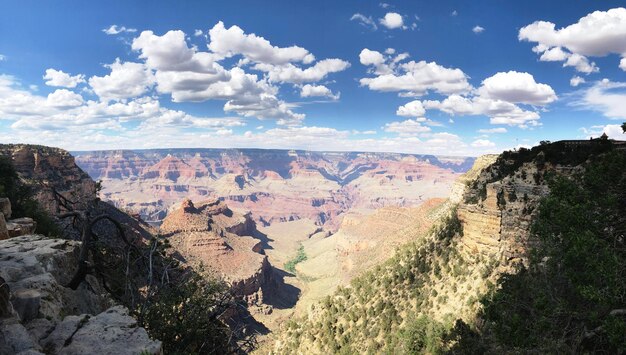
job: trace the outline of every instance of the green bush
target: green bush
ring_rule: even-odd
[[[304,246],[300,245],[300,247],[298,248],[296,256],[292,259],[287,262],[284,266],[286,270],[292,273],[296,273],[295,267],[297,264],[306,260],[307,260],[307,256],[304,251]]]

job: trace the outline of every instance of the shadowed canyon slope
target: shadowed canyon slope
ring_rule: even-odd
[[[415,206],[432,197],[447,197],[450,187],[457,176],[472,166],[474,158],[447,158],[431,156],[383,153],[353,153],[244,149],[163,149],[159,150],[75,152],[77,164],[95,180],[103,180],[103,198],[122,208],[138,213],[147,221],[161,221],[171,206],[186,198],[196,201],[212,198],[224,199],[232,209],[253,213],[252,217],[263,225],[307,218],[331,231],[336,231],[343,214],[349,210],[372,210],[387,206]]]

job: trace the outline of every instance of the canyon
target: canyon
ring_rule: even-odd
[[[474,158],[466,158],[384,153],[359,153],[245,149],[161,149],[157,150],[74,152],[77,164],[95,180],[102,182],[101,197],[117,207],[139,215],[146,221],[160,223],[171,207],[187,198],[196,201],[214,198],[224,200],[230,208],[246,213],[251,211],[253,220],[264,226],[301,219],[308,219],[329,232],[336,232],[346,211],[369,213],[384,206],[410,207],[418,205],[431,198],[445,198],[454,180],[473,165]]]

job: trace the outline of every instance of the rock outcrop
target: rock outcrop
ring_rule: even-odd
[[[219,200],[212,200],[200,202],[195,204],[189,199],[183,201],[179,208],[169,213],[161,226],[161,231],[170,241],[175,250],[179,252],[185,260],[196,265],[202,264],[208,270],[214,272],[231,283],[232,290],[235,294],[244,298],[249,305],[261,305],[264,301],[264,294],[274,281],[272,275],[272,267],[263,252],[262,241],[253,237],[256,233],[255,223],[251,219],[249,214],[241,214],[230,210],[226,204]]]
[[[26,217],[13,219],[10,219],[11,215],[11,201],[7,198],[0,198],[0,240],[2,240],[19,236],[34,233],[37,225],[35,221],[31,218]]]
[[[52,215],[56,215],[60,209],[58,203],[54,196],[55,191],[70,201],[75,202],[75,210],[94,200],[96,188],[96,183],[83,171],[75,163],[74,156],[62,149],[34,145],[12,144],[6,145],[0,144],[0,156],[8,157],[12,162],[21,179],[31,187],[35,194],[35,198],[42,207]]]
[[[161,353],[161,343],[150,339],[144,329],[138,327],[136,322],[123,307],[114,305],[95,278],[88,276],[86,281],[75,290],[63,287],[69,280],[77,264],[80,243],[61,239],[48,239],[39,235],[26,235],[0,241],[0,353],[5,354],[83,354],[96,352],[100,354],[136,354],[140,353],[157,354]]]

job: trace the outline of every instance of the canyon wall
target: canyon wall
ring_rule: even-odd
[[[95,180],[102,180],[103,188],[101,197],[121,208],[138,213],[147,221],[162,221],[170,207],[186,198],[197,201],[209,198],[224,199],[233,210],[251,212],[254,220],[264,225],[307,218],[331,231],[336,230],[345,212],[349,210],[373,210],[387,206],[415,206],[432,197],[447,197],[450,187],[459,175],[471,167],[474,158],[449,158],[420,155],[381,153],[354,153],[243,149],[165,149],[161,150],[77,152],[76,162]]]

